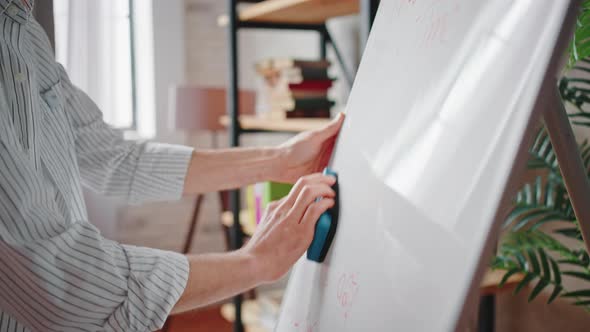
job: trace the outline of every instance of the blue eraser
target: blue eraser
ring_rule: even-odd
[[[326,175],[331,175],[336,177],[336,182],[332,187],[336,193],[335,201],[335,205],[322,214],[315,225],[314,237],[307,251],[307,259],[318,262],[323,262],[329,249],[335,234],[337,226],[339,213],[338,180],[337,175],[338,174],[327,168],[322,173]]]

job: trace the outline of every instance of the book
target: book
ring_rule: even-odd
[[[256,71],[262,72],[270,69],[279,70],[296,67],[303,68],[321,68],[325,69],[329,68],[331,64],[328,60],[324,59],[320,60],[307,60],[288,58],[271,58],[262,60],[255,64]]]
[[[290,91],[292,90],[278,91],[274,90],[270,91],[269,98],[268,96],[270,102],[288,100],[299,98],[328,98],[328,94],[327,91],[315,90],[300,90]]]
[[[255,66],[260,78],[258,105],[258,111],[267,114],[269,118],[278,119],[299,118],[303,117],[316,118],[329,118],[330,109],[335,103],[328,98],[328,90],[332,87],[334,79],[329,77],[328,72],[330,62],[326,60],[304,60],[292,58],[272,58],[257,62]]]
[[[296,67],[282,70],[274,69],[270,69],[259,72],[270,85],[277,85],[283,83],[300,83],[307,80],[330,80],[327,68],[302,68]]]
[[[300,83],[292,83],[288,84],[288,89],[291,91],[307,90],[308,91],[326,91],[332,86],[333,82],[332,80],[310,80],[308,81],[304,81]]]
[[[318,109],[314,110],[304,110],[282,111],[271,111],[264,114],[268,119],[277,120],[291,119],[304,118],[330,118],[330,111],[326,109]]]
[[[334,102],[323,97],[310,97],[306,98],[295,98],[279,100],[272,100],[270,103],[270,110],[281,110],[290,111],[298,109],[298,110],[319,109],[329,109],[334,106]]]

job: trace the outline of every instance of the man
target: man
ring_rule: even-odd
[[[125,141],[121,135],[103,122],[101,113],[87,95],[71,84],[64,69],[54,61],[48,40],[38,23],[31,16],[32,0],[0,0],[0,331],[150,331],[160,328],[170,312],[181,312],[217,301],[282,276],[303,253],[311,242],[315,222],[321,213],[333,205],[333,178],[316,173],[326,164],[343,120],[342,115],[322,130],[302,134],[275,148],[195,151],[187,147]],[[81,188],[82,184],[103,194],[122,197],[134,203],[160,199],[178,199],[181,195],[232,188],[264,180],[295,182],[302,175],[289,195],[279,202],[271,204],[254,236],[244,248],[231,253],[185,256],[175,253],[120,244],[103,238],[97,229],[88,221]]]

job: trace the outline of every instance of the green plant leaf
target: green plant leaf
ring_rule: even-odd
[[[566,219],[566,216],[559,212],[552,211],[547,214],[541,218],[538,219],[531,228],[531,230],[536,230],[541,226],[546,223],[555,222],[559,222]]]
[[[513,228],[513,231],[517,231],[519,230],[530,223],[531,221],[543,219],[544,218],[538,218],[552,213],[552,210],[547,208],[538,208],[540,209],[530,211],[515,224]]]
[[[519,272],[520,272],[520,269],[518,268],[514,268],[507,271],[502,278],[498,286],[500,288],[502,288],[508,280],[510,277]]]
[[[517,252],[513,254],[516,258],[521,268],[522,269],[526,271],[528,270],[528,266],[527,261],[525,257],[522,253],[518,252]]]
[[[531,273],[526,273],[524,277],[515,288],[514,293],[515,294],[519,293],[520,291],[532,281],[536,278],[536,275]]]
[[[581,261],[578,259],[562,259],[557,261],[560,264],[565,264],[578,266],[583,267],[587,266],[587,264],[585,264]]]
[[[562,271],[562,274],[585,280],[588,281],[590,281],[590,274],[586,273],[587,272],[573,271]]]
[[[549,259],[546,254],[542,247],[537,250],[539,255],[538,255],[541,262],[542,270],[542,274],[544,278],[550,279],[551,277],[551,273],[549,265]]]
[[[536,275],[540,274],[540,267],[539,263],[537,259],[537,255],[535,254],[534,250],[530,249],[526,251],[528,252],[527,253],[529,258],[529,262],[531,263],[532,270]]]
[[[580,230],[576,227],[571,227],[573,228],[566,228],[558,229],[554,230],[555,233],[560,234],[564,236],[578,240],[583,240]]]
[[[544,289],[550,284],[549,281],[548,281],[544,279],[540,279],[537,284],[534,288],[529,295],[528,300],[530,302],[536,298],[540,292]]]
[[[586,306],[590,305],[590,300],[584,300],[582,301],[575,301],[573,304],[577,306]]]
[[[563,289],[564,288],[560,285],[556,285],[554,288],[552,293],[548,299],[547,303],[549,304],[555,300],[556,297],[560,295]]]
[[[550,261],[553,273],[553,277],[555,284],[560,285],[561,285],[561,272],[557,263],[553,260]]]
[[[573,291],[564,293],[560,296],[565,297],[590,297],[590,289],[583,289],[581,290]]]

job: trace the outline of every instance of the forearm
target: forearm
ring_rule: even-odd
[[[193,255],[188,256],[190,269],[189,278],[185,289],[181,297],[172,310],[172,314],[186,311],[205,306],[210,304],[232,296],[257,286],[263,281],[262,272],[257,266],[252,256],[240,250],[229,253],[224,253]]]
[[[192,156],[185,179],[184,190],[184,194],[190,194],[208,192],[236,188],[241,186],[266,180],[273,180],[277,178],[276,174],[280,172],[281,156],[281,151],[276,148],[232,148],[234,149],[208,150],[195,151]]]

